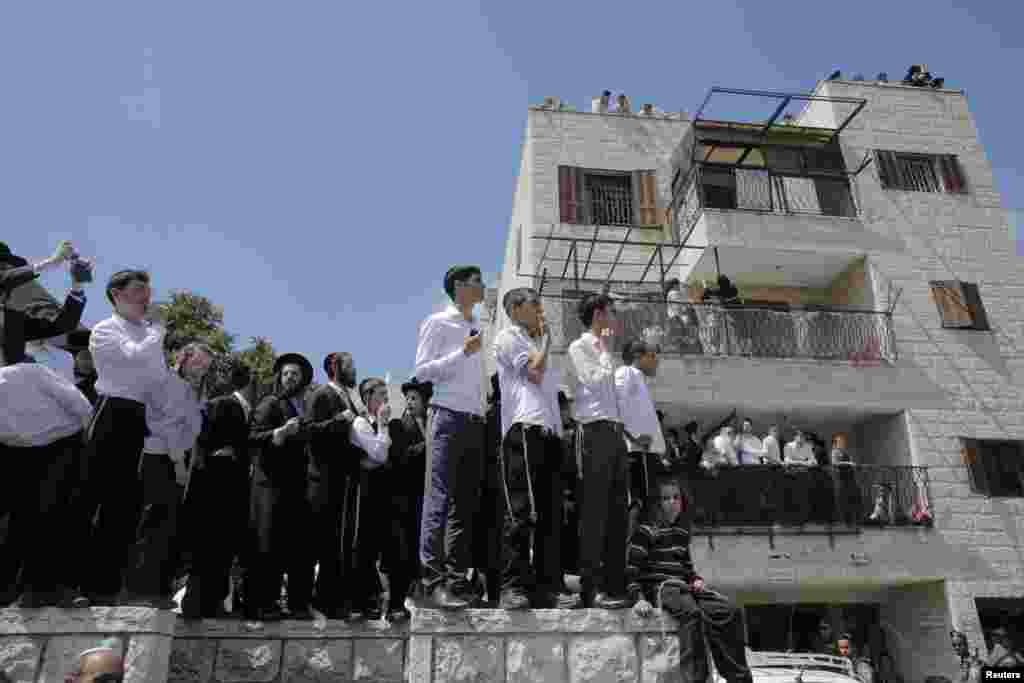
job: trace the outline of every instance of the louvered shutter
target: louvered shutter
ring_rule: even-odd
[[[658,210],[657,203],[656,171],[634,171],[633,176],[634,200],[633,221],[636,226],[653,226],[663,224],[664,212]]]
[[[969,328],[974,327],[975,322],[961,283],[957,281],[937,281],[930,283],[932,297],[935,301],[941,317],[943,327],[960,328]]]
[[[961,193],[965,192],[965,184],[958,160],[955,155],[944,155],[939,158],[939,165],[946,192],[951,193]]]
[[[979,290],[976,283],[961,283],[963,292],[973,323],[973,329],[986,330],[990,329],[985,310],[981,300]]]
[[[969,476],[970,485],[972,492],[989,495],[989,486],[987,474],[982,458],[981,450],[978,443],[975,439],[971,439],[963,438],[961,452],[963,464],[967,467]]]
[[[583,222],[580,207],[579,178],[581,174],[577,167],[559,166],[559,189],[560,223],[578,224]]]

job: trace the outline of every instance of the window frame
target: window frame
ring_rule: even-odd
[[[958,280],[933,280],[928,282],[930,289],[930,295],[936,305],[940,320],[942,329],[966,331],[991,331],[986,312],[980,296],[980,292],[977,283],[966,282]],[[956,293],[961,303],[953,304],[965,307],[970,317],[970,324],[955,324],[952,317],[947,317],[947,312],[941,299],[950,300],[950,293]],[[936,294],[936,290],[944,290],[948,293],[941,297]]]
[[[969,195],[967,182],[959,156],[955,154],[935,154],[919,152],[875,149],[875,160],[879,175],[879,180],[883,190],[918,192],[930,194]],[[903,164],[926,162],[930,168],[931,178],[936,188],[935,190],[914,186],[907,182],[908,175]],[[950,185],[956,185],[956,189],[949,189]],[[883,155],[889,155],[887,160]],[[891,163],[892,169],[887,168]]]
[[[968,471],[971,492],[991,498],[1024,498],[1024,478],[1019,473],[1017,485],[1012,488],[1004,487],[1006,464],[994,464],[993,460],[1009,457],[1015,457],[1019,460],[1018,471],[1024,473],[1024,441],[1007,439],[980,439],[969,437],[960,437],[962,460]],[[1004,451],[1011,448],[1017,452],[1013,454]],[[993,480],[997,482],[994,486]]]

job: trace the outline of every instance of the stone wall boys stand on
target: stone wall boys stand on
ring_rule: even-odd
[[[575,417],[578,424],[577,445],[577,461],[582,472],[580,566],[584,607],[619,609],[629,605],[625,592],[625,563],[627,536],[627,468],[628,458],[614,384],[614,368],[608,342],[612,334],[613,300],[606,294],[593,294],[584,298],[579,304],[579,317],[587,331],[569,345],[568,387],[574,398]]]
[[[420,545],[421,579],[423,590],[436,608],[461,609],[476,601],[466,578],[471,562],[474,515],[478,509],[485,443],[485,399],[479,322],[473,315],[473,306],[483,301],[484,286],[478,266],[457,266],[448,270],[444,278],[444,289],[453,303],[445,311],[429,316],[419,329],[414,375],[420,381],[433,383],[434,393],[428,413],[428,461]]]
[[[494,344],[501,396],[501,461],[505,508],[502,549],[503,569],[500,607],[505,609],[556,608],[562,587],[561,558],[562,497],[561,493],[562,447],[557,373],[547,366],[551,337],[543,316],[543,308],[536,290],[527,288],[510,290],[504,297],[503,306],[512,323],[498,334]]]

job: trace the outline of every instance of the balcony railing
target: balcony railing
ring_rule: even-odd
[[[887,312],[850,310],[817,306],[787,307],[707,304],[703,303],[667,304],[654,292],[649,301],[638,298],[620,301],[615,308],[615,331],[612,352],[620,351],[624,342],[643,338],[658,344],[663,354],[691,356],[741,356],[765,358],[835,360],[867,365],[896,361],[897,357],[890,316]],[[555,330],[554,349],[565,348],[584,331],[576,311],[578,300],[562,293],[562,326]]]
[[[691,478],[687,488],[691,497],[694,523],[698,527],[795,527],[807,524],[822,524],[841,527],[931,525],[932,519],[929,496],[927,468],[915,466],[884,466],[862,465],[805,467],[772,465],[742,465],[701,471],[699,475]]]
[[[806,174],[784,173],[762,168],[748,168],[701,163],[696,163],[675,189],[673,204],[673,214],[678,234],[685,236],[704,209],[717,209],[793,215],[797,214],[848,217],[857,217],[858,210],[846,175],[830,174]]]

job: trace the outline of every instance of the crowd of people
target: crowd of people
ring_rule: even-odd
[[[775,427],[761,440],[747,419],[735,435],[731,417],[699,439],[695,421],[679,431],[665,430],[647,385],[658,369],[658,347],[640,338],[624,343],[621,364],[611,354],[615,301],[605,293],[588,295],[577,306],[584,333],[568,347],[567,394],[549,362],[551,338],[539,294],[530,288],[511,289],[501,302],[510,322],[493,340],[497,372],[487,381],[479,322],[472,312],[485,296],[479,267],[455,266],[442,279],[452,305],[421,322],[413,378],[401,386],[406,410],[393,416],[384,379],[359,379],[352,353],[330,352],[321,363],[329,382],[311,390],[313,364],[300,353],[284,353],[275,359],[273,391],[253,401],[250,371],[236,356],[218,354],[200,341],[186,344],[167,367],[164,326],[150,321],[150,273],[123,269],[109,276],[104,292],[115,313],[92,328],[87,352],[75,360],[76,385],[26,355],[26,341],[64,335],[78,326],[86,302],[80,268],[72,269],[72,288],[62,306],[43,311],[4,309],[0,397],[10,409],[0,420],[0,440],[8,467],[0,515],[9,514],[0,575],[18,588],[17,606],[141,605],[172,609],[176,580],[188,572],[180,609],[185,618],[231,617],[226,606],[250,620],[314,619],[316,610],[328,618],[409,619],[408,603],[456,610],[487,603],[505,609],[581,606],[651,613],[653,604],[679,618],[682,667],[701,679],[706,634],[718,671],[730,681],[749,680],[739,611],[727,597],[709,588],[694,569],[689,550],[692,522],[707,496],[729,497],[710,483],[721,469],[766,463],[805,469],[817,463],[800,431],[786,444]],[[67,243],[52,258],[33,265],[0,248],[3,293],[76,256]],[[581,595],[570,595],[565,582],[567,570],[580,575]],[[837,464],[850,461],[838,447]]]

